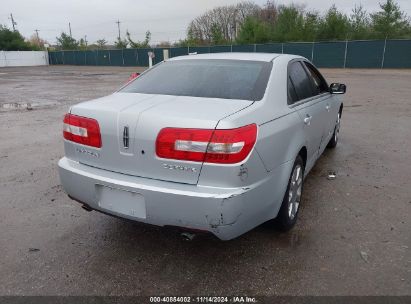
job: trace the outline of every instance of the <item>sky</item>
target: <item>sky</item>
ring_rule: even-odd
[[[241,2],[233,0],[107,0],[1,0],[0,23],[11,28],[10,12],[17,23],[16,28],[26,37],[30,37],[38,28],[40,37],[46,40],[51,44],[55,44],[56,38],[63,31],[68,33],[70,21],[73,36],[76,40],[86,36],[89,44],[104,37],[112,45],[118,34],[116,20],[120,21],[121,36],[125,36],[125,31],[129,31],[133,40],[143,40],[146,31],[150,30],[152,34],[151,43],[155,44],[164,41],[174,42],[186,37],[186,29],[190,21],[207,10],[217,6],[233,4]],[[378,0],[339,0],[334,2],[340,10],[349,14],[355,4],[361,4],[369,13],[379,10]],[[277,0],[276,4],[304,4],[308,10],[316,10],[323,13],[333,2],[332,1],[316,0],[303,1],[299,0]],[[396,0],[407,15],[411,17],[411,0]],[[263,5],[267,0],[254,0],[258,5]]]

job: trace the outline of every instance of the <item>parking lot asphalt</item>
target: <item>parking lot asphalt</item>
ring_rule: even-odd
[[[58,178],[57,161],[63,156],[62,119],[71,104],[106,95],[122,85],[131,73],[142,68],[51,66],[51,67],[0,68],[0,295],[298,295],[411,295],[411,101],[411,70],[322,70],[328,81],[347,83],[348,91],[345,96],[340,143],[334,151],[327,150],[306,179],[299,221],[293,230],[287,233],[280,233],[264,225],[232,241],[222,242],[211,236],[199,235],[192,241],[184,241],[176,231],[129,222],[95,212],[87,212],[64,194]],[[327,179],[329,171],[336,171],[336,180]]]

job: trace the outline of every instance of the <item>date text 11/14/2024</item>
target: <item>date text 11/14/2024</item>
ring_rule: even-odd
[[[255,297],[241,296],[224,297],[224,296],[217,297],[213,296],[202,296],[190,297],[168,296],[159,297],[150,297],[150,303],[256,303],[258,302]]]

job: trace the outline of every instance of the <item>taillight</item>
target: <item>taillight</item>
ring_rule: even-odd
[[[222,163],[229,164],[241,162],[249,155],[256,141],[257,131],[257,127],[254,123],[240,128],[223,130],[195,129],[173,128],[165,128],[160,131],[156,141],[156,152],[157,156],[163,158],[192,161],[214,163]]]
[[[101,140],[101,136],[98,122],[94,119],[79,116],[70,114],[66,114],[64,118],[63,136],[67,140],[75,142],[81,144],[98,148],[101,148],[102,144]]]

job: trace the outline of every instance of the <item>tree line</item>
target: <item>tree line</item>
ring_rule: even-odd
[[[57,48],[64,50],[83,50],[104,49],[108,47],[108,42],[106,39],[102,38],[98,40],[94,43],[88,46],[87,43],[82,37],[79,41],[75,39],[63,31],[60,36],[56,37],[57,43]],[[118,37],[114,43],[114,47],[118,49],[123,49],[128,47],[133,48],[150,48],[151,32],[147,30],[144,41],[136,41],[132,39],[129,31],[127,30],[125,38]]]
[[[47,42],[35,35],[31,36],[29,39],[25,39],[18,31],[14,31],[0,24],[0,50],[9,51],[20,51],[35,50],[39,50],[44,49],[44,46]]]
[[[104,49],[108,47],[108,42],[105,38],[98,39],[95,43],[88,45],[86,40],[83,38],[77,40],[70,35],[64,32],[61,33],[56,39],[57,44],[54,46],[50,46],[48,42],[35,34],[28,39],[25,39],[18,30],[12,30],[3,25],[0,25],[0,50],[9,51],[17,51],[44,50],[46,45],[50,49],[73,50],[83,50]],[[150,48],[151,32],[147,30],[144,41],[136,41],[132,39],[128,30],[126,33],[126,38],[123,39],[119,37],[114,44],[115,48],[121,49],[129,47],[134,48]]]
[[[265,5],[261,6],[249,1],[242,2],[236,5],[220,6],[207,11],[190,22],[187,29],[186,38],[173,44],[166,42],[150,46],[151,32],[147,30],[144,41],[136,41],[132,39],[129,31],[127,29],[125,37],[118,37],[114,43],[114,47],[120,49],[129,47],[134,48],[209,45],[261,43],[276,42],[321,41],[344,40],[392,39],[401,38],[411,39],[411,21],[395,0],[385,0],[380,6],[378,11],[369,13],[360,5],[355,5],[350,14],[343,13],[334,5],[324,12],[306,10],[304,6],[295,4],[285,5],[278,5],[272,0],[268,0]],[[11,30],[4,26],[0,25],[0,50],[42,50],[47,42],[35,34],[26,40],[17,30]],[[64,50],[104,49],[108,47],[108,41],[102,38],[90,45],[84,38],[77,40],[63,31],[56,39],[56,48]]]
[[[265,5],[260,6],[252,2],[245,2],[235,5],[217,7],[192,20],[187,29],[187,38],[179,42],[180,46],[191,45],[242,44],[252,43],[314,41],[347,40],[389,39],[402,38],[411,38],[411,23],[408,17],[394,0],[386,0],[380,4],[380,10],[371,13],[367,12],[361,4],[354,6],[350,14],[344,14],[334,4],[324,13],[306,10],[304,6],[295,4],[285,5],[278,5],[273,1],[269,0]]]

